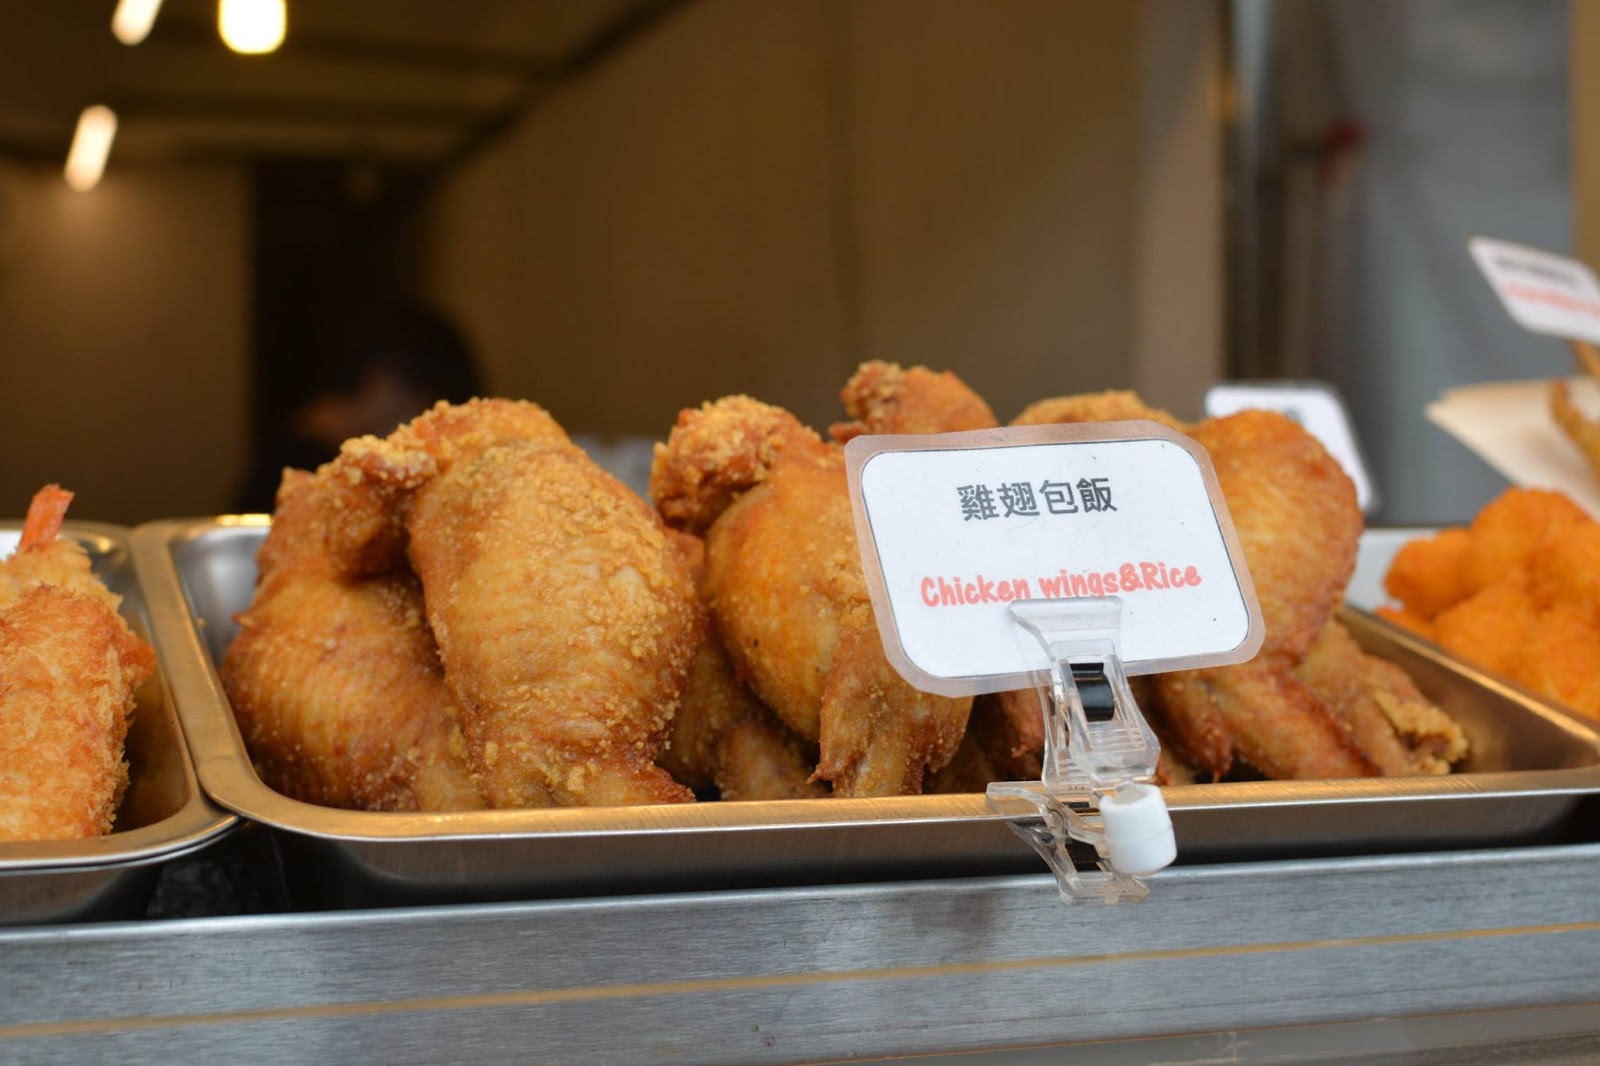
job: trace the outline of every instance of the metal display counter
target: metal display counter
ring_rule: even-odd
[[[1600,1051],[1600,844],[1178,867],[1157,875],[1143,904],[1063,907],[1051,877],[1039,875],[481,905],[173,920],[0,931],[0,1062],[380,1062],[789,1063],[990,1050],[985,1062],[1320,1062],[1360,1055],[1405,1055],[1396,1061],[1477,1061],[1493,1045],[1497,1061],[1579,1062]]]

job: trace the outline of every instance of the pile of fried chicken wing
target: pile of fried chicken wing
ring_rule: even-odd
[[[897,795],[982,789],[991,780],[1038,777],[1043,719],[1033,690],[971,699],[930,695],[909,685],[886,660],[861,567],[841,445],[860,434],[950,432],[998,427],[990,406],[955,375],[876,362],[864,364],[841,391],[846,418],[821,436],[781,407],[734,395],[683,411],[653,458],[650,505],[591,462],[542,408],[502,399],[438,406],[389,436],[348,441],[337,459],[315,472],[287,471],[259,561],[259,584],[221,671],[255,766],[268,784],[299,800],[364,810],[437,810]],[[1127,392],[1044,399],[1021,413],[1012,425],[1144,418],[1186,431],[1209,450],[1261,599],[1267,634],[1262,652],[1247,664],[1140,679],[1137,699],[1163,735],[1162,780],[1180,784],[1249,770],[1274,779],[1446,773],[1467,751],[1464,734],[1393,665],[1365,654],[1333,617],[1353,568],[1362,521],[1350,481],[1318,443],[1290,419],[1257,410],[1186,426]]]

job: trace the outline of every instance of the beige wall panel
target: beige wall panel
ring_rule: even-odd
[[[156,517],[222,511],[242,473],[247,332],[249,325],[247,179],[237,168],[113,168],[100,187],[85,195],[69,191],[55,169],[7,169],[0,177],[0,401],[0,514],[19,515],[37,486],[55,480],[78,493],[73,517],[131,523]]]
[[[1146,0],[1139,61],[1141,79],[1137,192],[1133,385],[1152,403],[1185,418],[1199,418],[1205,389],[1223,375],[1225,346],[1223,194],[1224,166],[1221,124],[1216,111],[1222,91],[1221,44],[1217,8],[1191,0]]]
[[[484,343],[495,388],[544,403],[575,432],[665,434],[680,407],[738,390],[787,404],[811,420],[831,418],[839,383],[839,318],[828,221],[828,143],[825,111],[825,7],[811,2],[708,1],[690,5],[591,76],[554,94],[478,169],[502,174],[473,173],[450,188],[439,211],[437,292]],[[450,224],[463,216],[476,221],[458,231]]]
[[[869,356],[953,368],[984,392],[1003,419],[1040,396],[1130,384],[1132,361],[1137,5],[1064,3],[1053,0],[869,0],[854,5],[856,191],[859,203],[862,349]]]

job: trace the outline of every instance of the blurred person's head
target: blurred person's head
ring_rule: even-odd
[[[463,334],[442,314],[417,304],[392,304],[356,318],[334,334],[313,395],[294,415],[297,431],[333,447],[351,437],[366,434],[385,435],[440,400],[461,403],[480,393],[481,385],[474,359]]]

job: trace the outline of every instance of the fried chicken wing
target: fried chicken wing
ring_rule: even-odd
[[[687,687],[673,720],[669,740],[657,761],[680,783],[699,792],[714,787],[723,800],[768,800],[825,797],[827,786],[809,779],[817,760],[814,746],[808,746],[785,727],[736,676],[714,627],[709,627],[695,658]],[[704,585],[704,544],[699,538],[673,530],[672,537],[700,587]]]
[[[290,797],[322,805],[361,810],[443,811],[484,807],[469,770],[455,703],[446,687],[438,653],[424,619],[421,587],[409,572],[397,571],[366,579],[340,576],[324,552],[316,483],[308,472],[287,470],[279,490],[272,526],[258,553],[259,580],[251,605],[239,618],[240,632],[225,654],[220,673],[249,752],[265,784]]]
[[[896,364],[875,361],[863,364],[842,390],[841,399],[852,420],[829,427],[832,438],[841,444],[862,434],[921,434],[996,427],[998,422],[988,404],[953,373],[932,371],[920,366],[904,368]]]
[[[0,841],[81,839],[109,833],[128,778],[123,747],[137,689],[155,672],[154,651],[131,631],[116,610],[119,599],[95,579],[83,548],[57,534],[71,494],[49,485],[34,498],[16,553],[0,562]]]
[[[458,407],[442,404],[388,437],[351,443],[317,478],[340,488],[328,528],[334,556],[356,570],[387,559],[401,542],[423,587],[427,616],[441,653],[447,684],[458,703],[471,766],[490,806],[605,805],[691,801],[692,794],[655,763],[702,634],[703,620],[690,575],[649,507],[585,456],[541,409],[528,403],[476,401]]]
[[[1017,426],[1132,420],[1153,420],[1174,429],[1184,430],[1183,424],[1168,412],[1147,405],[1132,391],[1107,391],[1099,393],[1074,395],[1050,398],[1035,402],[1013,419],[1010,425]]]
[[[1430,702],[1398,666],[1364,653],[1347,630],[1336,621],[1328,622],[1296,669],[1296,675],[1312,689],[1347,727],[1357,745],[1386,776],[1444,775],[1467,754],[1468,741],[1460,726]]]
[[[1200,768],[1220,778],[1239,755],[1270,778],[1331,778],[1373,775],[1377,770],[1333,713],[1293,672],[1334,612],[1352,571],[1363,521],[1352,484],[1335,460],[1299,425],[1277,413],[1250,410],[1198,424],[1189,432],[1210,454],[1261,603],[1266,633],[1262,650],[1253,661],[1233,666],[1163,675],[1157,684],[1172,727],[1201,762]]]
[[[913,688],[890,667],[882,648],[860,566],[841,450],[825,444],[787,412],[745,397],[730,397],[682,413],[668,441],[657,449],[651,483],[658,510],[671,525],[707,536],[707,583],[715,622],[737,672],[793,731],[821,745],[817,775],[842,795],[889,795],[919,792],[926,770],[947,764],[961,742],[971,701],[929,695]],[[840,435],[914,427],[924,432],[984,428],[994,420],[983,402],[953,402],[955,378],[867,363],[843,390],[847,408],[859,421]]]

